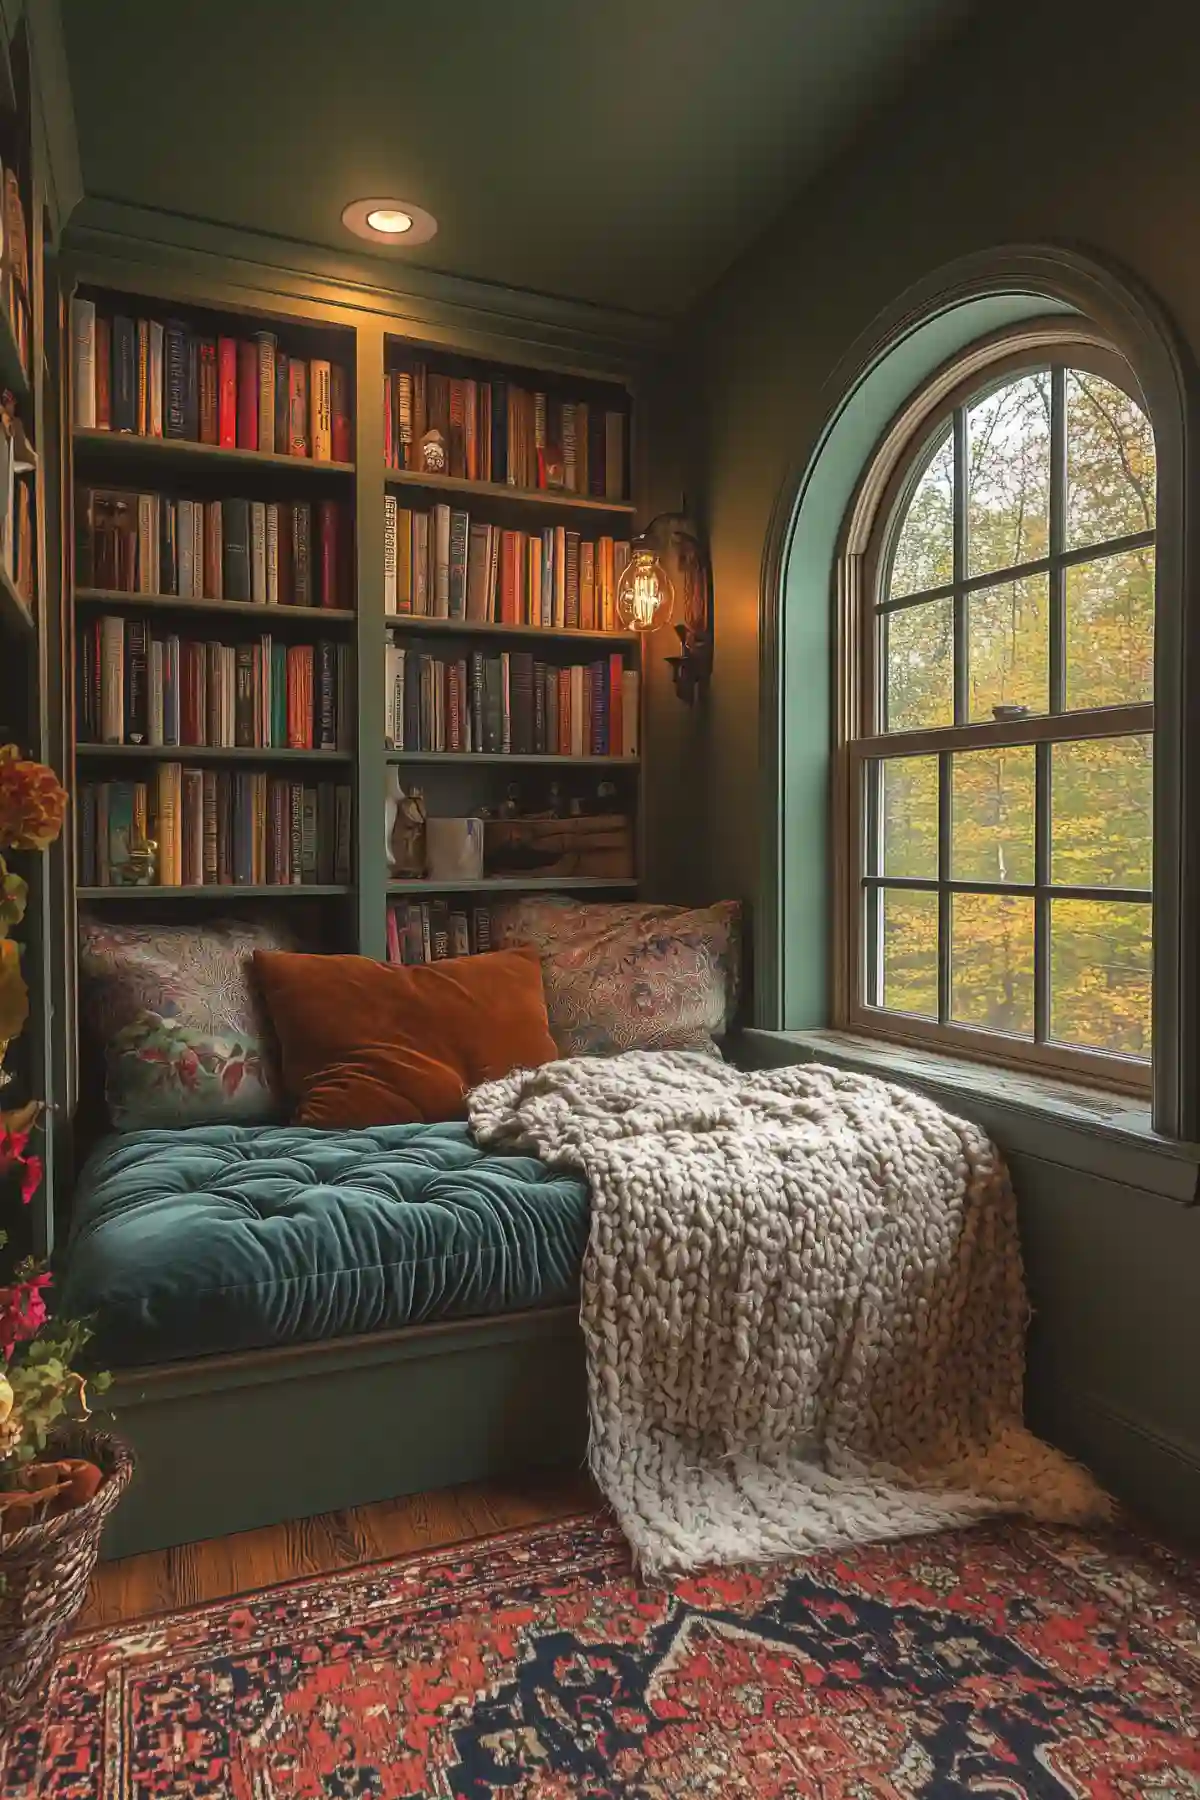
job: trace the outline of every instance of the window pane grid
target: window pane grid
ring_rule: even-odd
[[[1005,766],[990,752],[976,769],[975,800],[959,795],[962,827],[983,834],[983,847],[969,856],[972,867],[995,854],[1005,873],[1021,869],[1028,823],[1019,794],[1033,785],[1032,881],[955,876],[955,765],[963,771],[980,752],[951,748],[937,752],[937,873],[889,873],[926,860],[927,829],[917,816],[917,801],[927,819],[933,798],[925,776],[932,757],[880,757],[863,760],[865,860],[861,882],[863,915],[867,930],[866,992],[870,1006],[956,1028],[986,1030],[1043,1048],[1056,1044],[1055,1021],[1075,1017],[1080,1031],[1099,1034],[1103,994],[1112,989],[1122,1038],[1110,1053],[1144,1061],[1137,1013],[1142,989],[1140,916],[1149,921],[1153,895],[1149,886],[1054,880],[1054,752],[1089,744],[1138,745],[1138,738],[1082,739],[1073,737],[1008,748]],[[988,941],[1003,966],[1005,995],[995,1007],[1009,1025],[978,1022],[990,1001]],[[936,910],[936,949],[923,974],[914,957],[914,944],[933,935],[933,916],[922,911],[919,897]],[[995,814],[979,812],[979,790],[989,793],[991,763],[997,762]],[[1075,1005],[1065,1009],[1054,984],[1056,965]],[[1001,773],[1023,749],[1032,753],[1032,766],[1018,762],[1013,776]],[[890,769],[898,791],[883,813]],[[1107,950],[1107,924],[1115,919],[1118,940]],[[991,832],[1005,853],[990,851]],[[1059,932],[1054,908],[1064,908]]]
[[[1065,548],[1055,554],[904,595],[879,599],[875,603],[875,611],[882,616],[898,613],[938,599],[952,599],[957,592],[969,593],[1008,581],[1051,572],[1057,568],[1068,569],[1135,550],[1154,547],[1157,532],[1150,529],[1076,548]]]
[[[1155,526],[1153,437],[1144,415],[1122,389],[1053,359],[969,395],[948,412],[891,518],[873,610],[876,681],[868,733],[851,740],[865,822],[858,917],[867,930],[861,969],[868,1004],[955,1037],[964,1030],[1027,1046],[1026,1055],[1079,1067],[1077,1052],[1144,1061],[1149,1057],[1151,687]],[[937,800],[934,874],[933,774]]]

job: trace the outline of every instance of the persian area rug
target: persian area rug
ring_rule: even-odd
[[[1089,1524],[1107,1515],[1107,1502],[1089,1476],[1025,1430],[1022,1420],[1026,1301],[1015,1201],[1003,1162],[983,1131],[914,1092],[818,1064],[747,1072],[695,1052],[635,1052],[557,1061],[477,1087],[466,1100],[478,1143],[526,1151],[587,1174],[593,1213],[582,1275],[581,1323],[587,1351],[591,1470],[647,1574],[737,1564],[963,1525],[990,1513],[1027,1513],[1044,1522]]]
[[[285,1585],[241,1599],[77,1637],[64,1649],[43,1709],[0,1749],[4,1800],[294,1800],[702,1800],[967,1800],[1194,1800],[1200,1789],[1200,1595],[1194,1570],[1160,1549],[1113,1534],[1001,1523],[814,1556],[774,1568],[703,1573],[649,1587],[633,1579],[627,1547],[612,1523],[598,1516],[504,1534],[475,1544]]]

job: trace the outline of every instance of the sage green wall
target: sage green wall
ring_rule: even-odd
[[[1196,229],[1200,142],[1194,59],[1181,53],[1182,7],[1164,0],[1123,7],[1067,4],[994,8],[990,19],[931,61],[904,104],[880,115],[872,131],[733,266],[689,324],[707,414],[699,453],[708,512],[717,600],[717,673],[708,713],[709,831],[697,863],[707,892],[755,895],[762,823],[756,813],[760,560],[773,504],[835,399],[826,382],[855,341],[906,288],[961,255],[1015,242],[1071,242],[1126,266],[1161,298],[1194,348],[1200,352],[1200,232]]]
[[[695,448],[710,532],[717,611],[716,673],[695,768],[704,785],[704,833],[692,840],[686,885],[697,897],[758,896],[766,819],[760,793],[759,685],[761,561],[773,508],[833,405],[830,375],[873,321],[911,286],[960,256],[1018,242],[1069,242],[1126,267],[1160,298],[1193,351],[1200,353],[1200,122],[1193,57],[1181,53],[1185,8],[1159,0],[1121,7],[1067,4],[998,8],[930,62],[915,87],[739,261],[689,322],[696,382],[706,410]],[[1014,1156],[1037,1319],[1031,1377],[1033,1410],[1127,1493],[1185,1523],[1200,1513],[1200,1211],[1156,1193],[1153,1173],[1137,1184],[1081,1170],[1070,1131],[1040,1154]],[[795,730],[810,728],[813,758],[823,755],[828,671],[814,666],[811,710],[800,693],[789,697]],[[821,866],[825,833],[800,848]]]

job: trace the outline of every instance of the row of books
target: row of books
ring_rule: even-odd
[[[186,320],[142,318],[100,312],[93,301],[76,296],[72,302],[74,423],[76,427],[282,454],[324,462],[352,461],[349,379],[346,367],[322,358],[297,358],[281,349],[276,334],[265,328],[244,339],[195,331]]]
[[[119,490],[84,488],[76,496],[76,584],[121,592],[338,609],[353,605],[353,546],[348,507],[332,500],[266,503],[239,498],[203,501]]]
[[[28,234],[24,204],[17,170],[5,163],[0,163],[0,303],[9,322],[23,369],[28,374],[30,363],[31,320]]]
[[[6,392],[0,395],[0,565],[27,603],[33,604],[35,584],[34,524],[31,483],[18,477],[31,472],[35,466],[26,442],[23,423],[17,414],[12,396]]]
[[[82,784],[78,797],[79,883],[86,887],[129,886],[130,852],[151,843],[153,886],[345,885],[351,882],[351,791],[348,785],[326,782],[310,785],[253,772],[190,768],[176,761],[159,764],[153,781],[117,781]]]
[[[551,666],[522,651],[491,656],[479,651],[458,660],[445,660],[390,643],[385,654],[385,736],[388,747],[412,752],[627,757],[638,755],[639,672],[625,668],[619,652],[586,665]]]
[[[480,954],[490,951],[492,945],[490,908],[484,906],[456,907],[443,899],[390,905],[387,912],[386,947],[388,963],[406,965],[423,964],[456,956]]]
[[[623,501],[627,496],[626,412],[589,400],[565,400],[554,394],[524,389],[499,373],[481,378],[451,376],[417,362],[403,365],[384,376],[385,459],[389,468],[506,484],[527,489],[559,490],[608,501]]]
[[[179,638],[176,633],[154,634],[145,620],[109,615],[82,624],[77,633],[77,694],[79,742],[101,744],[228,748],[261,748],[333,751],[351,748],[356,709],[352,686],[352,652],[348,645],[322,640],[314,644],[285,644],[264,633],[257,641],[235,644]]]
[[[605,536],[593,541],[559,525],[531,534],[472,520],[468,512],[442,503],[425,512],[399,507],[393,495],[385,498],[384,606],[386,615],[427,617],[561,629],[616,630],[616,588],[630,556],[630,543]]]

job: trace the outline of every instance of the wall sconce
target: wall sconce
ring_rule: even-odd
[[[617,587],[616,604],[618,617],[623,628],[648,633],[672,622],[677,608],[681,615],[674,625],[681,653],[667,658],[677,696],[690,705],[711,677],[713,661],[713,621],[711,584],[706,559],[697,534],[686,514],[663,513],[655,517],[631,545],[630,559]]]

